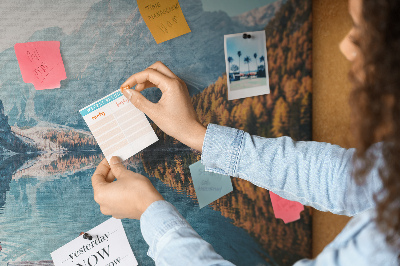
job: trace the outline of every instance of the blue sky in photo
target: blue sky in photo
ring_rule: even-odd
[[[259,59],[263,55],[266,60],[266,56],[264,53],[265,49],[261,40],[260,35],[256,36],[250,32],[252,35],[252,39],[243,39],[242,34],[236,35],[238,36],[228,37],[226,41],[227,55],[227,59],[230,55],[233,59],[230,65],[235,64],[239,66],[239,62],[238,51],[241,51],[242,54],[240,58],[240,71],[244,72],[248,71],[248,67],[246,63],[245,65],[244,59],[247,55],[251,58],[250,67],[250,71],[255,71],[255,60],[257,60],[257,65],[261,65]],[[257,59],[254,58],[254,53],[257,53]],[[260,33],[263,35],[265,33]]]
[[[225,11],[228,15],[232,17],[251,10],[255,8],[261,7],[277,1],[277,0],[236,0],[235,1],[229,0],[202,0],[203,7],[204,11]]]

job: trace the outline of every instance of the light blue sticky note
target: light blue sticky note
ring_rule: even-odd
[[[205,167],[201,163],[201,161],[199,161],[189,166],[192,177],[193,183],[200,208],[205,206],[234,190],[233,189],[231,181],[230,176],[227,176],[210,172],[205,171]]]

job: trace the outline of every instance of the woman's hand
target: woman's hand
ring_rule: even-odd
[[[186,145],[195,149],[201,151],[206,131],[206,128],[201,124],[195,111],[192,105],[190,97],[185,83],[174,74],[170,69],[160,62],[156,62],[144,71],[134,74],[121,85],[121,89],[124,95],[130,100],[133,105],[143,112],[162,130],[167,134],[175,138]],[[158,103],[153,103],[146,99],[140,92],[149,87],[157,87],[162,91],[162,96]],[[136,85],[135,90],[130,88]]]
[[[100,205],[100,209],[103,214],[112,216],[119,219],[126,218],[135,219],[139,219],[145,210],[154,202],[163,199],[161,195],[154,187],[147,177],[128,170],[126,168],[118,157],[112,157],[109,165],[106,159],[101,162],[92,176],[92,184],[94,192],[94,200]]]

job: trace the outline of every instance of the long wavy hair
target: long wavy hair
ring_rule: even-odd
[[[359,184],[363,183],[374,164],[376,158],[367,151],[372,145],[380,140],[383,144],[383,153],[384,167],[379,168],[379,174],[383,184],[382,190],[376,194],[374,199],[377,207],[376,221],[380,230],[386,237],[387,244],[400,251],[400,17],[400,0],[362,0],[362,22],[360,26],[360,34],[354,41],[360,50],[362,59],[360,63],[354,65],[349,75],[354,88],[350,101],[353,111],[354,122],[353,128],[357,142],[355,161],[363,163],[355,165],[354,177]]]

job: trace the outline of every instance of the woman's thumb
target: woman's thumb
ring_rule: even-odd
[[[152,108],[153,103],[148,100],[139,92],[133,89],[123,89],[122,92],[127,99],[129,99],[132,104],[141,111],[148,115],[150,115],[148,113],[152,110],[151,106]]]
[[[117,156],[113,156],[110,160],[109,163],[111,170],[114,175],[117,179],[123,176],[123,172],[127,171],[126,167],[122,164],[122,160],[118,157]]]

